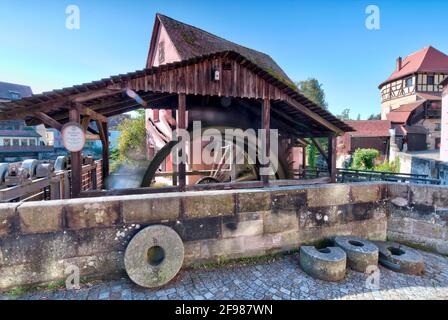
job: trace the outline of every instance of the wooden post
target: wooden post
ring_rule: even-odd
[[[82,180],[82,152],[70,152],[71,160],[71,194],[72,198],[78,198],[81,192]],[[75,122],[79,124],[80,122],[80,115],[79,111],[75,108],[71,108],[69,111],[69,118],[70,122]]]
[[[265,131],[265,151],[264,153],[269,159],[270,151],[270,101],[267,97],[263,101],[262,122],[262,127]],[[263,175],[261,178],[264,184],[269,184],[269,175]],[[269,168],[270,164],[269,162],[263,165],[268,168]]]
[[[335,183],[336,181],[336,159],[337,155],[336,148],[337,140],[336,135],[331,135],[328,139],[328,151],[329,169],[331,181],[331,183]]]
[[[177,129],[186,129],[186,94],[181,92],[178,96],[178,110]],[[178,173],[179,177],[178,180],[181,191],[185,191],[186,181],[186,163],[182,162],[178,164]],[[182,141],[182,145],[183,144],[187,143],[184,141]],[[182,150],[183,152],[186,150]]]
[[[307,146],[305,145],[303,146],[302,147],[302,166],[303,172],[302,177],[305,178],[306,176],[306,161],[307,157],[306,152]]]
[[[102,176],[103,186],[106,187],[106,180],[109,175],[109,141],[108,124],[107,122],[97,121],[100,137],[102,145]]]

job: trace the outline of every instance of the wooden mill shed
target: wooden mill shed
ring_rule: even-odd
[[[252,51],[244,50],[237,47],[226,47],[214,52],[199,53],[176,62],[168,63],[75,86],[34,95],[30,97],[0,105],[0,120],[23,119],[30,125],[42,124],[60,130],[66,122],[75,122],[81,124],[87,132],[101,140],[103,147],[103,179],[109,175],[108,135],[107,118],[119,114],[141,108],[177,110],[177,128],[186,128],[186,111],[193,106],[207,108],[211,105],[216,105],[216,98],[227,97],[242,104],[254,111],[254,116],[260,116],[262,128],[269,130],[271,126],[271,121],[294,138],[325,137],[329,139],[331,148],[327,157],[333,180],[335,176],[336,136],[352,130],[352,128],[305,97],[300,92],[284,73],[278,72]],[[81,152],[71,153],[72,173],[72,195],[77,198],[81,193]],[[179,164],[178,170],[179,180],[175,190],[185,190],[185,164]],[[94,130],[90,125],[91,120],[96,122],[98,130]],[[214,77],[217,71],[220,79]]]

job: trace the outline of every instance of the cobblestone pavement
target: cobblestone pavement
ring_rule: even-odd
[[[303,299],[307,300],[326,299],[448,299],[448,258],[433,254],[422,252],[424,256],[426,265],[426,271],[424,276],[412,276],[396,273],[381,267],[380,286],[379,290],[366,289],[365,284],[367,275],[348,270],[346,279],[339,283],[331,283],[313,279],[307,275],[299,268],[296,255],[279,258],[269,262],[245,265],[237,265],[210,270],[190,270],[182,271],[175,280],[163,288],[156,290],[142,289],[125,279],[93,284],[84,284],[80,290],[55,290],[31,292],[19,297],[0,295],[0,299],[24,299],[28,300],[43,299],[66,299],[85,300],[98,299],[102,300],[133,299],[137,300],[186,299],[200,300],[207,299],[247,299],[251,300],[268,299]]]

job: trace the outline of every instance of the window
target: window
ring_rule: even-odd
[[[36,146],[36,139],[30,139],[29,141],[29,145],[32,146]]]
[[[441,131],[441,123],[435,123],[435,126],[434,131]]]
[[[18,92],[13,91],[9,91],[9,95],[11,100],[17,100],[21,99],[21,94]]]
[[[430,85],[434,85],[435,79],[433,75],[429,76],[428,74],[427,79],[427,84]]]
[[[3,142],[4,146],[11,146],[11,139],[4,139]]]
[[[20,140],[18,139],[13,139],[13,146],[20,146]]]
[[[406,87],[410,87],[413,86],[413,78],[411,77],[407,78],[405,81],[405,85]]]
[[[160,110],[158,109],[154,109],[153,112],[153,121],[155,122],[159,122],[160,120],[160,116],[159,114]]]
[[[161,41],[159,44],[159,64],[162,64],[165,60],[165,45],[164,41]]]
[[[26,139],[21,139],[21,146],[28,146],[28,140]]]

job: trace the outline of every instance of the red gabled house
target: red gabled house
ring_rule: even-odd
[[[389,120],[397,131],[397,137],[404,135],[400,138],[408,143],[408,151],[413,151],[440,148],[441,104],[442,81],[448,77],[448,55],[430,46],[408,56],[403,60],[400,56],[396,62],[396,68],[386,80],[379,85],[382,101],[381,115],[383,120]]]

